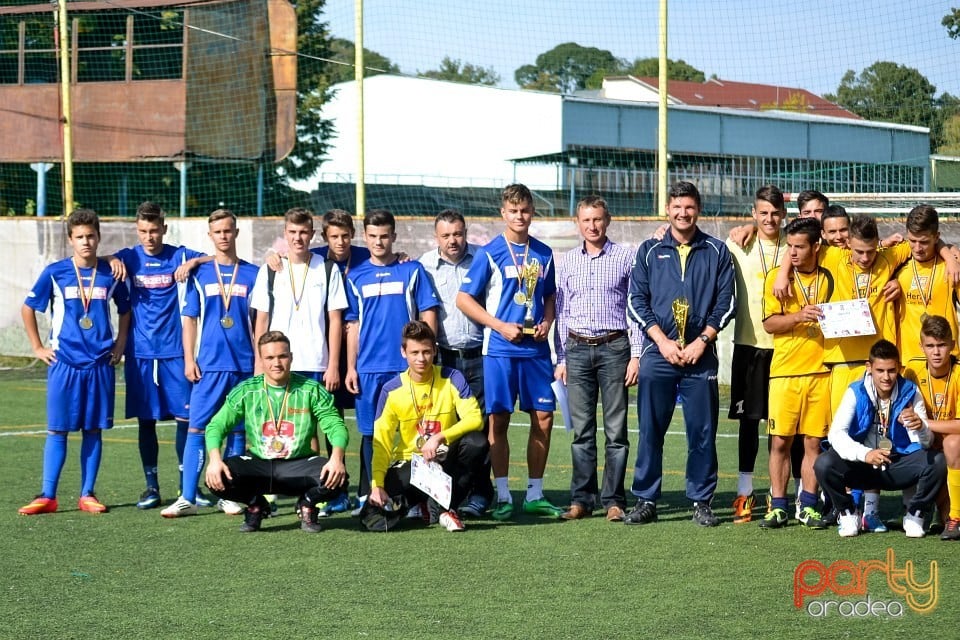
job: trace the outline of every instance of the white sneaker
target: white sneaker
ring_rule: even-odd
[[[356,508],[351,511],[351,516],[355,517],[359,517],[362,510],[367,500],[367,496],[358,496],[357,500],[357,504]]]
[[[245,505],[229,500],[219,499],[216,504],[217,510],[221,511],[228,515],[240,515],[244,513],[245,509]]]
[[[465,530],[465,526],[464,525],[458,516],[455,511],[445,511],[439,515],[439,524],[444,527],[445,527],[448,532],[461,532]]]
[[[858,514],[847,511],[838,516],[838,532],[841,537],[856,537],[860,532],[860,518]]]
[[[198,513],[198,509],[197,505],[188,501],[180,495],[176,501],[161,511],[161,515],[166,518],[175,518],[185,516],[195,515]]]
[[[924,523],[924,519],[922,513],[918,511],[912,514],[908,512],[903,518],[902,524],[906,536],[910,538],[921,538],[925,536]]]

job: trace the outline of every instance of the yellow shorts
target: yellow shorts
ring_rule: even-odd
[[[865,374],[866,368],[865,363],[839,363],[832,365],[830,375],[830,389],[831,421],[839,406],[846,389],[853,383],[861,380]]]
[[[774,378],[770,379],[768,434],[787,437],[799,434],[807,436],[822,438],[827,435],[831,418],[830,409],[830,374],[826,372],[815,374]]]

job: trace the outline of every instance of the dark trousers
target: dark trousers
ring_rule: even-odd
[[[455,369],[462,373],[468,384],[482,411],[484,410],[483,357],[467,358],[456,357],[453,352],[441,350],[439,357],[440,365]],[[475,476],[471,492],[483,496],[489,502],[493,500],[494,492],[492,483],[489,456],[484,463],[484,469]],[[486,414],[483,413],[483,433],[485,437],[490,429]]]
[[[712,498],[718,482],[718,464],[716,446],[719,400],[717,377],[718,363],[715,352],[709,347],[695,366],[680,367],[672,365],[663,358],[654,345],[645,350],[640,360],[638,387],[638,412],[640,437],[637,450],[632,491],[640,500],[655,502],[661,496],[663,448],[665,435],[671,423],[678,393],[682,402],[687,441],[686,496],[694,502],[709,502]]]
[[[470,492],[479,474],[483,473],[485,461],[489,460],[489,446],[483,432],[470,432],[451,444],[444,460],[439,463],[443,469],[452,479],[452,495],[450,508],[455,509]],[[387,471],[384,480],[384,488],[388,495],[394,498],[401,496],[405,497],[408,504],[416,504],[426,501],[430,503],[431,511],[439,513],[437,504],[410,482],[411,470],[409,460],[393,464]]]
[[[916,493],[907,508],[910,513],[918,511],[926,513],[935,502],[938,493],[945,480],[946,470],[945,460],[942,452],[922,449],[907,455],[895,456],[885,470],[863,462],[844,460],[833,448],[819,455],[814,467],[818,482],[839,512],[848,511],[853,512],[856,508],[851,497],[846,491],[846,487],[886,490],[899,490],[916,485]]]
[[[573,434],[571,453],[573,470],[571,480],[571,501],[590,509],[596,508],[598,501],[605,509],[613,506],[626,507],[624,482],[629,453],[629,443],[627,435],[627,390],[624,381],[630,354],[630,340],[624,336],[605,344],[592,346],[579,343],[571,339],[566,342],[567,387]],[[602,488],[598,489],[597,455],[597,411],[601,398],[603,409],[603,427],[605,439],[605,457]]]
[[[328,459],[318,456],[296,459],[261,459],[246,454],[227,458],[224,462],[233,476],[232,480],[223,479],[225,488],[223,491],[209,490],[220,498],[246,504],[252,504],[256,497],[265,494],[275,494],[299,497],[303,496],[313,504],[326,501],[340,494],[348,485],[348,479],[344,480],[343,485],[334,489],[328,489],[321,484],[320,473]]]

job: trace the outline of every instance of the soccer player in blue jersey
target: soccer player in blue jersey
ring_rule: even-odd
[[[255,357],[252,338],[253,330],[250,301],[258,270],[256,266],[237,257],[236,240],[238,233],[235,214],[225,209],[218,209],[208,217],[209,235],[215,247],[214,260],[199,267],[189,282],[182,311],[182,335],[186,378],[194,384],[190,396],[188,435],[184,451],[182,495],[160,513],[165,517],[172,518],[197,514],[196,498],[198,482],[204,461],[204,434],[206,426],[232,388],[253,374]],[[233,455],[242,451],[242,430],[236,432],[226,454]]]
[[[30,515],[55,512],[58,507],[56,495],[60,474],[66,459],[68,432],[81,431],[81,487],[78,509],[92,513],[106,513],[107,507],[95,497],[94,490],[101,459],[102,447],[101,431],[113,427],[115,388],[114,365],[119,362],[124,350],[130,321],[129,295],[125,284],[114,279],[108,264],[97,257],[97,249],[101,238],[98,215],[90,209],[77,209],[67,218],[67,234],[74,255],[46,267],[29,293],[21,310],[22,320],[34,354],[49,366],[47,389],[47,416],[48,428],[43,457],[42,490],[33,501],[19,509],[19,514]],[[49,310],[52,327],[49,347],[43,346],[35,313]],[[112,300],[119,315],[118,331],[115,339],[111,326],[109,305]]]
[[[472,320],[484,326],[484,373],[485,403],[490,422],[489,438],[491,458],[498,503],[492,513],[492,518],[503,521],[513,517],[514,507],[508,484],[509,446],[507,435],[510,419],[518,394],[520,410],[529,412],[531,423],[527,446],[528,480],[523,509],[525,513],[560,516],[564,511],[551,503],[543,495],[543,475],[549,451],[555,401],[552,389],[553,369],[547,338],[555,316],[555,268],[551,248],[528,234],[534,211],[532,194],[524,184],[511,184],[502,193],[501,214],[506,224],[504,232],[479,250],[458,294],[457,307]]]
[[[422,265],[417,261],[401,262],[392,249],[396,238],[394,217],[389,211],[372,209],[364,218],[364,237],[371,255],[369,260],[351,269],[345,280],[349,307],[344,318],[347,323],[347,371],[345,382],[346,389],[356,395],[356,417],[361,439],[361,462],[358,493],[358,513],[370,490],[373,435],[376,404],[384,384],[408,367],[401,350],[401,330],[409,320],[422,319],[436,334],[439,300]]]
[[[136,225],[139,245],[121,250],[115,254],[130,291],[132,312],[131,329],[124,366],[126,386],[126,417],[138,419],[138,446],[147,487],[136,504],[139,509],[149,509],[159,506],[161,502],[158,474],[159,449],[156,426],[158,420],[176,419],[176,452],[181,469],[184,444],[187,436],[190,382],[185,378],[180,315],[180,299],[183,287],[177,285],[177,272],[188,275],[205,255],[184,247],[165,244],[163,239],[167,229],[162,208],[151,202],[144,202],[137,208]]]

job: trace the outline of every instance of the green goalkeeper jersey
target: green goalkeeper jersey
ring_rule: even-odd
[[[206,428],[205,441],[207,450],[220,449],[227,434],[238,424],[245,423],[246,447],[253,456],[263,459],[292,459],[308,457],[315,454],[310,444],[314,436],[322,440],[321,434],[326,436],[332,446],[346,448],[349,439],[348,432],[334,405],[332,396],[317,382],[292,372],[287,387],[275,387],[265,384],[264,375],[255,376],[242,382],[230,391],[223,405]]]

